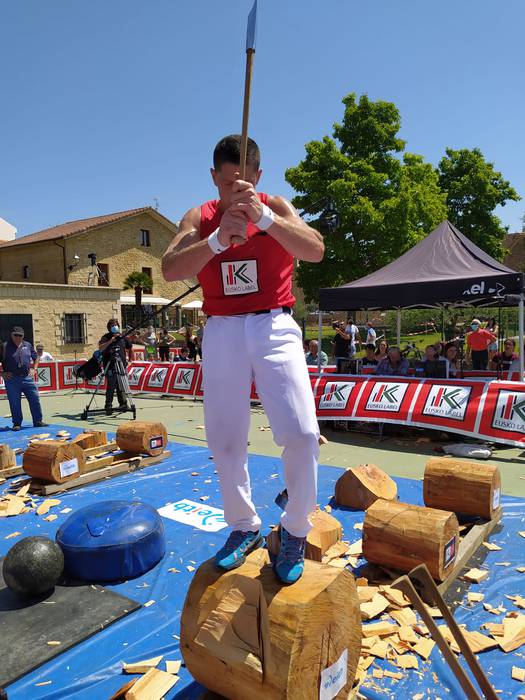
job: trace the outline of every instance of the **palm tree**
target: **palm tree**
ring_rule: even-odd
[[[138,325],[140,321],[142,300],[142,295],[143,291],[151,291],[153,286],[153,282],[150,276],[142,272],[134,271],[129,274],[124,281],[123,286],[123,290],[128,290],[133,289],[135,294],[135,323]]]

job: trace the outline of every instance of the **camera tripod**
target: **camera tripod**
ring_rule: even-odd
[[[115,378],[117,391],[117,395],[125,400],[125,405],[110,410],[120,413],[131,412],[135,421],[136,417],[136,409],[130,387],[126,368],[118,352],[118,348],[113,351],[110,359],[103,368],[102,372],[99,376],[98,384],[92,394],[89,402],[81,415],[81,420],[86,420],[89,414],[97,414],[106,413],[106,409],[91,409],[91,406],[97,394],[104,379],[108,377],[108,372],[112,372]]]

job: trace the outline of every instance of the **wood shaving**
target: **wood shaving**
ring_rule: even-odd
[[[482,544],[485,547],[490,551],[501,551],[501,547],[493,543],[484,541]]]
[[[489,577],[489,573],[487,570],[483,570],[478,568],[472,568],[465,573],[461,578],[465,579],[472,582],[479,583]]]
[[[182,660],[166,660],[166,672],[171,674],[173,675],[177,675],[179,671],[182,664]]]
[[[156,601],[153,599],[152,599],[144,603],[143,607],[149,607],[153,605]]]
[[[17,537],[21,535],[23,533],[19,532],[13,532],[5,537],[4,539],[9,539]]]
[[[511,673],[512,679],[522,682],[525,682],[525,669],[519,667],[513,666],[512,669]]]
[[[54,499],[45,499],[36,510],[36,514],[40,516],[41,515],[46,515],[52,507],[60,504],[62,500]]]

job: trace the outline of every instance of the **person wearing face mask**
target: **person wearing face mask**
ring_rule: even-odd
[[[482,328],[479,319],[474,318],[470,325],[471,331],[467,336],[466,340],[467,344],[467,354],[470,354],[472,359],[472,366],[473,370],[487,370],[488,366],[489,356],[488,347],[497,340],[496,335],[488,330]]]
[[[107,384],[105,402],[105,410],[107,415],[111,415],[114,395],[116,389],[120,409],[127,409],[126,397],[122,393],[117,383],[114,363],[116,354],[119,355],[125,368],[127,364],[128,356],[131,361],[131,354],[132,344],[128,337],[122,337],[119,322],[118,320],[113,318],[108,321],[107,326],[108,332],[102,336],[99,342],[99,350],[102,354],[102,360],[103,364],[106,369],[106,380]]]

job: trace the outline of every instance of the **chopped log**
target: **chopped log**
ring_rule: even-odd
[[[426,506],[450,511],[461,514],[480,517],[491,520],[500,505],[501,487],[500,473],[497,466],[448,458],[433,457],[429,459],[426,465],[424,477],[424,501]]]
[[[306,538],[305,558],[315,561],[323,562],[323,557],[330,547],[340,541],[343,534],[343,528],[339,520],[325,511],[318,508],[307,517],[312,524],[312,528]],[[281,526],[279,525],[271,530],[266,539],[266,544],[270,553],[278,555],[281,544]]]
[[[107,432],[103,431],[85,431],[74,438],[71,442],[79,445],[83,449],[88,449],[108,444]]]
[[[379,498],[393,500],[397,498],[397,487],[394,481],[382,470],[374,464],[366,464],[347,469],[338,480],[335,487],[335,500],[340,505],[365,510]]]
[[[0,471],[11,468],[16,466],[16,456],[14,450],[6,444],[0,444]]]
[[[455,514],[446,511],[379,499],[366,512],[363,527],[363,555],[368,561],[405,572],[422,563],[426,564],[432,576],[439,581],[445,579],[453,567],[459,544],[459,526]]]
[[[32,442],[24,452],[22,465],[25,472],[34,478],[40,481],[60,484],[79,476],[85,465],[85,459],[82,449],[76,444],[70,444],[58,441]]]
[[[160,455],[165,449],[167,445],[167,432],[165,426],[159,422],[135,421],[130,421],[119,426],[116,436],[116,441],[120,449],[133,454],[146,454],[152,456]]]
[[[280,584],[273,571],[267,550],[261,549],[250,554],[242,566],[232,571],[219,573],[211,560],[204,563],[195,574],[187,595],[181,619],[181,650],[186,666],[194,678],[207,688],[231,700],[301,700],[318,696],[322,672],[325,683],[329,672],[334,684],[336,676],[342,683],[337,697],[347,697],[355,677],[361,646],[361,620],[354,579],[349,572],[306,560],[304,575],[294,584],[288,587]]]

